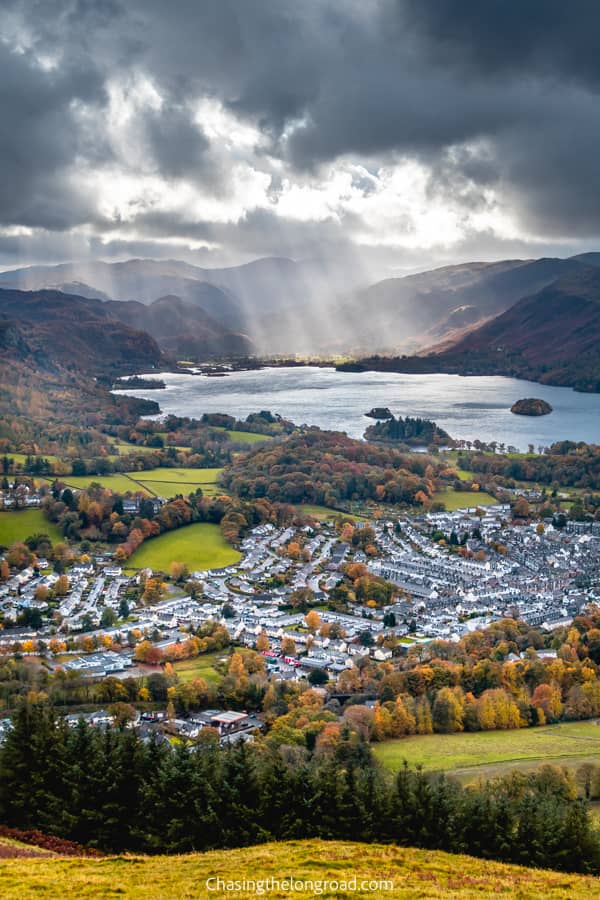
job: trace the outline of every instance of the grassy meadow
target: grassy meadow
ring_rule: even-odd
[[[84,489],[93,483],[98,483],[103,487],[114,492],[124,494],[128,492],[134,493],[142,491],[149,494],[139,483],[130,477],[128,473],[117,473],[119,474],[74,476],[70,475],[62,476],[61,480],[69,487],[77,489]],[[135,475],[139,473],[131,473]]]
[[[208,496],[219,492],[216,482],[222,472],[222,468],[172,468],[160,467],[153,469],[106,475],[64,476],[63,480],[69,487],[79,489],[87,487],[93,482],[101,484],[104,488],[120,493],[143,493],[162,496],[169,498],[179,494],[185,495],[194,492],[199,486]]]
[[[153,494],[169,498],[180,494],[187,495],[196,491],[199,487],[208,497],[222,492],[216,483],[223,469],[219,468],[208,468],[204,469],[192,468],[171,469],[162,467],[142,472],[130,473],[131,477],[142,488]]]
[[[192,659],[178,661],[173,663],[173,667],[178,677],[180,682],[185,683],[199,678],[204,680],[208,683],[216,684],[221,681],[223,677],[219,671],[215,668],[215,664],[220,660],[227,657],[226,649],[209,653],[203,654]]]
[[[63,540],[62,536],[56,525],[48,521],[40,509],[28,509],[26,510],[13,510],[0,512],[0,545],[8,546],[16,542],[23,542],[26,538],[39,533],[48,535],[54,544]]]
[[[219,568],[234,564],[240,560],[241,554],[226,542],[219,527],[209,523],[195,523],[147,540],[135,552],[128,561],[128,568],[149,568],[160,571],[168,572],[172,561],[186,564],[191,571]]]
[[[253,444],[266,441],[271,439],[270,435],[265,435],[257,433],[247,432],[232,430],[227,430],[227,434],[230,440],[233,442],[241,444]]]
[[[476,775],[479,770],[487,775],[512,768],[521,763],[538,764],[546,762],[561,765],[570,761],[581,763],[591,758],[600,756],[600,727],[590,722],[573,722],[541,727],[503,731],[462,733],[443,735],[417,735],[373,745],[375,754],[386,767],[394,771],[400,769],[405,759],[411,765],[421,764],[427,770],[445,770],[459,773],[464,770]]]
[[[447,511],[454,511],[459,509],[475,507],[482,507],[492,505],[498,502],[490,494],[483,492],[456,491],[450,487],[434,494],[434,501],[444,503]]]
[[[523,900],[589,900],[600,892],[600,880],[590,877],[521,867],[434,851],[336,841],[307,840],[267,844],[240,849],[167,857],[126,856],[101,858],[0,859],[0,879],[3,900],[56,900],[57,895],[66,900],[103,900],[117,895],[132,900],[186,900],[228,896],[238,898],[259,895],[257,890],[243,889],[226,892],[208,879],[221,878],[225,883],[238,880],[261,882],[261,894],[279,900],[293,896],[281,886],[266,887],[265,879],[303,881],[292,894],[299,900],[310,900],[319,894],[328,898],[361,897],[376,900],[395,898],[402,900],[437,900],[441,897],[465,900],[484,897]],[[347,881],[356,877],[356,888],[349,891],[322,883]]]
[[[309,516],[322,521],[333,519],[342,516],[356,520],[361,518],[360,516],[352,515],[332,508],[316,505],[300,504],[296,506],[298,512],[304,515]]]

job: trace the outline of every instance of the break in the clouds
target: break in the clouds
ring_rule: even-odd
[[[593,0],[530,0],[525,4],[465,0],[172,0],[4,0],[0,12],[0,99],[3,119],[0,146],[0,266],[84,257],[182,256],[204,264],[242,261],[260,255],[359,257],[379,271],[457,259],[575,252],[597,245],[600,232],[600,59],[596,46],[600,8]]]

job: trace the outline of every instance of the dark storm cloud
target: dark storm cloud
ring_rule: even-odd
[[[55,71],[47,72],[31,62],[27,55],[12,52],[7,45],[0,43],[0,108],[2,115],[2,128],[0,142],[0,220],[3,224],[63,228],[88,219],[91,211],[85,195],[74,196],[67,180],[67,170],[74,158],[82,152],[93,157],[99,146],[87,147],[85,134],[77,120],[76,103],[100,106],[104,101],[103,82],[91,68],[72,61]]]
[[[596,0],[527,0],[521,4],[502,0],[434,0],[430,3],[419,0],[403,0],[397,5],[402,9],[405,22],[427,40],[432,55],[452,63],[490,73],[538,72],[556,76],[560,74],[587,84],[598,84],[600,80],[600,58],[598,54],[597,28],[600,21],[600,11]]]
[[[202,96],[216,99],[241,118],[259,127],[266,141],[260,152],[280,159],[285,170],[318,179],[321,166],[345,155],[373,165],[404,158],[420,160],[431,170],[429,192],[458,201],[468,210],[482,206],[485,188],[493,188],[530,231],[553,238],[600,235],[600,56],[597,52],[600,5],[592,0],[533,0],[520,4],[497,0],[372,0],[173,0],[27,0],[3,4],[15,33],[22,32],[22,48],[14,36],[0,47],[0,99],[4,121],[0,150],[0,222],[62,230],[82,222],[102,224],[85,189],[74,187],[69,177],[83,165],[101,167],[117,150],[105,135],[106,87],[110,79],[125,84],[138,74],[150,78],[163,99],[160,109],[143,109],[136,125],[156,166],[165,179],[186,179],[225,193],[230,173],[221,145],[191,120],[193,104]],[[305,225],[281,221],[275,213],[250,212],[235,226],[197,222],[197,234],[231,240],[233,245],[263,252],[304,238]],[[174,217],[141,211],[140,224],[152,235],[194,231]],[[319,226],[333,240],[336,229],[356,223],[346,221]],[[56,67],[46,71],[39,64],[40,53],[56,57]],[[276,175],[271,186],[276,196],[281,175]],[[89,112],[82,121],[79,105]],[[262,166],[258,150],[253,163]]]
[[[177,178],[187,176],[195,177],[206,174],[206,167],[210,164],[209,143],[202,131],[194,124],[190,110],[180,106],[171,106],[164,110],[159,110],[146,116],[146,131],[152,154],[160,173],[167,177]],[[215,175],[214,166],[210,165],[211,178]]]

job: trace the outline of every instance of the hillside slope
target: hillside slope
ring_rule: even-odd
[[[16,362],[29,362],[39,369],[56,370],[60,368],[76,369],[94,375],[134,371],[139,366],[155,366],[161,361],[161,352],[153,338],[144,332],[118,321],[110,314],[106,305],[100,301],[49,290],[37,291],[0,290],[0,320],[4,337],[5,361],[8,356]]]
[[[600,269],[587,267],[583,272],[557,281],[530,296],[525,297],[504,313],[471,332],[437,357],[438,361],[477,374],[508,374],[552,384],[572,385],[581,390],[600,391]]]
[[[355,333],[364,347],[387,348],[396,346],[400,349],[416,351],[464,327],[500,314],[524,297],[540,290],[557,279],[578,274],[587,268],[582,261],[571,259],[546,258],[530,261],[509,260],[498,263],[474,263],[448,267],[401,278],[388,279],[373,285],[356,296],[353,302],[346,307],[343,321],[348,334]],[[364,314],[368,309],[368,322]]]
[[[204,307],[168,294],[147,305],[134,301],[123,302],[111,301],[103,304],[109,315],[135,328],[145,331],[157,340],[162,349],[178,357],[190,355],[196,358],[224,355],[250,355],[253,351],[253,345],[245,335],[229,331],[215,318],[208,314]],[[226,295],[218,289],[208,285],[200,285],[199,288],[208,288],[216,304],[227,299]],[[222,305],[226,311],[226,301]],[[204,291],[205,298],[209,292]]]
[[[0,881],[4,900],[54,900],[59,895],[65,899],[100,900],[115,894],[133,900],[177,900],[223,896],[246,897],[263,894],[272,898],[312,898],[321,894],[332,897],[407,898],[453,898],[463,900],[480,897],[567,900],[588,900],[600,893],[600,880],[589,877],[511,866],[465,856],[387,846],[310,840],[268,844],[244,849],[169,857],[120,857],[100,859],[17,859],[0,861]],[[238,890],[218,889],[217,877],[225,882],[251,880],[264,883],[262,892],[240,885]],[[299,890],[285,890],[281,883],[290,878],[305,883]],[[339,883],[356,877],[356,889],[346,890]],[[338,882],[339,888],[324,889],[324,881]],[[277,880],[280,884],[267,884],[266,879]],[[368,882],[389,882],[377,886]]]

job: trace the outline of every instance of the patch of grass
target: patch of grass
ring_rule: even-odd
[[[441,491],[437,491],[434,495],[434,501],[444,503],[446,510],[451,511],[472,507],[481,507],[495,504],[497,501],[489,494],[482,491],[478,492],[458,491],[449,488]]]
[[[143,487],[131,478],[125,473],[107,475],[63,476],[62,479],[69,487],[77,489],[84,489],[92,483],[99,483],[102,487],[117,493],[138,492],[145,492]]]
[[[31,536],[39,533],[48,535],[53,543],[61,542],[63,538],[57,526],[46,519],[42,511],[38,509],[29,509],[27,510],[13,510],[0,512],[0,545],[8,546],[15,542],[21,542]]]
[[[340,511],[333,508],[318,505],[302,504],[296,505],[297,511],[307,516],[311,516],[316,519],[321,520],[325,520],[334,519],[340,516],[350,519],[357,520],[364,520],[364,517]]]
[[[404,848],[387,845],[334,841],[307,840],[265,844],[248,848],[166,857],[127,856],[98,859],[57,858],[0,861],[0,878],[3,900],[56,900],[58,885],[60,896],[66,900],[104,900],[117,894],[132,900],[184,900],[227,896],[210,878],[221,878],[225,882],[246,879],[261,882],[268,896],[280,900],[291,895],[282,888],[266,890],[265,879],[304,881],[304,887],[292,893],[299,900],[315,897],[314,883],[319,882],[318,892],[329,897],[352,896],[380,900],[448,897],[457,900],[472,900],[483,897],[508,897],[532,900],[586,900],[598,894],[600,882],[593,877],[531,869],[435,851]],[[348,881],[355,876],[358,888],[350,893],[342,888],[321,888],[325,881]],[[230,891],[232,897],[249,897],[254,890]],[[380,882],[379,886],[370,885],[371,880]]]
[[[217,684],[222,680],[223,676],[215,667],[215,663],[222,658],[227,656],[227,650],[222,650],[211,653],[202,654],[195,658],[187,660],[182,660],[174,663],[173,667],[179,678],[180,682],[185,683],[198,678],[204,679],[207,683]]]
[[[169,499],[179,494],[187,496],[200,488],[205,496],[210,496],[220,495],[227,492],[222,490],[213,484],[209,484],[187,483],[156,481],[145,479],[143,481],[139,481],[138,484],[151,493]]]
[[[2,458],[6,457],[24,465],[29,455],[15,452],[7,452],[2,454]],[[34,458],[45,459],[52,463],[59,461],[59,457],[51,454],[40,453],[38,454],[30,454],[29,456]]]
[[[600,727],[589,722],[579,722],[516,730],[436,735],[411,736],[374,745],[375,754],[387,768],[395,771],[400,769],[405,759],[410,765],[421,764],[428,770],[458,771],[482,766],[523,761],[538,762],[551,761],[558,762],[579,757],[583,758],[600,752]]]
[[[161,467],[153,469],[137,472],[126,473],[137,480],[158,482],[181,483],[201,485],[208,484],[215,484],[223,470],[220,468],[174,468]]]
[[[86,487],[93,482],[99,483],[104,487],[115,492],[124,493],[128,491],[151,493],[169,497],[181,493],[185,495],[191,493],[199,486],[207,493],[210,486],[214,486],[222,471],[222,468],[208,468],[204,469],[190,468],[172,468],[161,467],[153,469],[106,475],[64,476],[63,480],[69,487],[81,489]]]
[[[145,446],[141,446],[123,441],[112,439],[111,443],[119,452],[120,455],[135,454],[141,454],[143,455],[155,452],[162,448],[153,448]]]
[[[195,523],[148,540],[143,543],[128,561],[128,565],[135,568],[150,568],[160,571],[168,572],[172,562],[180,562],[186,564],[191,571],[225,567],[237,563],[241,557],[240,553],[226,542],[219,527],[208,523]]]
[[[478,481],[476,474],[470,471],[459,468],[456,468],[456,472],[459,479],[462,481],[474,483]]]
[[[213,426],[214,430],[225,432],[230,440],[237,443],[246,444],[252,444],[273,439],[270,435],[266,435],[257,433],[226,429],[221,426]]]

